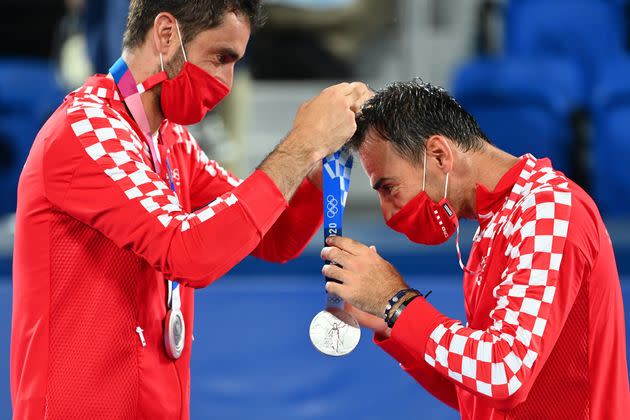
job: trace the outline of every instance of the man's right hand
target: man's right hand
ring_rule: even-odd
[[[326,156],[336,151],[350,139],[356,130],[356,115],[360,110],[362,106],[373,94],[365,84],[360,82],[343,83],[326,88],[319,95],[300,106],[294,121],[293,127],[290,133],[260,165],[259,169],[263,171],[272,179],[288,201],[310,170]]]
[[[292,130],[286,140],[300,144],[306,150],[310,150],[315,156],[315,160],[320,160],[325,156],[336,151],[351,138],[356,129],[355,116],[360,110],[364,102],[368,100],[373,94],[365,84],[360,82],[343,83],[328,87],[317,96],[301,105],[295,118]]]

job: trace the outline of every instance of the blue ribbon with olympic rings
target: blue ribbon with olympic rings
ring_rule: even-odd
[[[328,156],[323,159],[323,186],[324,237],[325,241],[329,236],[342,236],[343,216],[347,199],[350,183],[350,177],[353,164],[353,157],[349,150],[344,147],[338,151]],[[334,294],[327,293],[326,306],[331,307],[343,308],[343,300]],[[326,281],[331,281],[338,282],[336,279],[326,278]]]

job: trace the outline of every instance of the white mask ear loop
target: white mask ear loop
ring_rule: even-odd
[[[181,33],[177,20],[176,21],[176,26],[179,38],[180,45],[185,61],[188,61],[187,58],[185,50],[183,44]]]
[[[182,39],[180,30],[177,20],[176,22],[176,26],[178,34],[180,45],[185,61],[188,61],[187,58]],[[160,59],[161,70],[162,72],[166,69],[164,69],[164,65],[163,56],[161,51],[159,55]]]
[[[426,147],[423,156],[423,174],[422,191],[425,191],[426,179],[426,164],[427,160],[426,151]]]
[[[446,199],[447,195],[448,184],[449,174],[449,173],[446,174],[445,186],[444,193],[444,197],[442,198]]]
[[[459,244],[459,233],[460,235],[459,221],[456,225],[456,249],[458,257],[458,261],[461,268],[464,272],[470,275],[476,275],[480,273],[480,271],[473,271],[465,267],[462,260],[462,256]],[[446,179],[446,184],[445,188],[444,197],[446,199],[448,183],[448,178],[449,174],[447,172]]]

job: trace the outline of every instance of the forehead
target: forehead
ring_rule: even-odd
[[[251,27],[248,17],[241,14],[236,14],[233,12],[228,12],[224,15],[222,23],[219,26],[205,30],[196,35],[191,41],[191,45],[198,46],[202,48],[225,47],[229,47],[237,50],[242,55],[244,52],[251,33]]]
[[[386,140],[374,129],[370,129],[366,134],[365,140],[359,150],[359,156],[368,176],[379,175],[401,165],[405,161],[395,150],[390,142]]]

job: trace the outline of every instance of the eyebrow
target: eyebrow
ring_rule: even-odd
[[[387,177],[381,177],[383,178],[379,178],[372,187],[375,190],[379,190],[384,182],[393,180],[393,178]]]
[[[218,50],[219,54],[225,55],[230,57],[230,58],[234,60],[238,60],[242,57],[240,55],[237,51],[230,47],[225,47],[221,46],[223,47],[218,47]]]

